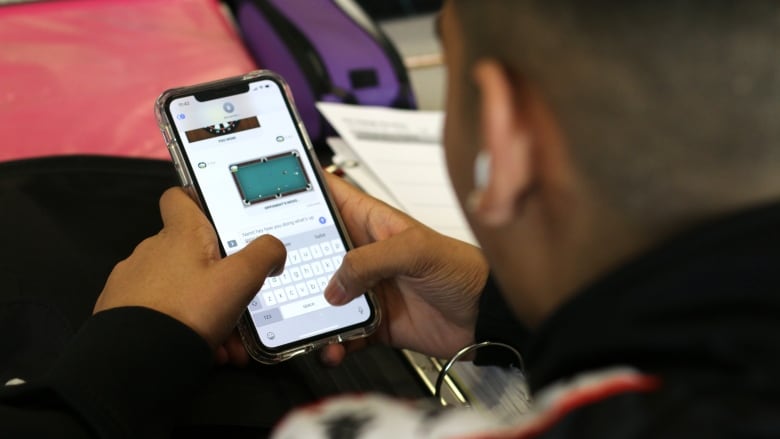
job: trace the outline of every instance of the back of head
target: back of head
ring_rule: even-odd
[[[607,0],[588,2],[573,0],[453,0],[453,7],[462,29],[468,63],[483,57],[498,58],[515,77],[531,84],[546,98],[564,133],[575,165],[612,206],[637,222],[649,227],[668,226],[780,196],[780,13],[780,2],[765,0],[748,2],[735,0],[693,1],[674,0],[640,1]]]

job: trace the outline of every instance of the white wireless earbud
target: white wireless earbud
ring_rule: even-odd
[[[490,153],[485,150],[480,150],[475,159],[473,172],[474,174],[474,189],[478,191],[484,190],[487,186],[489,182],[491,170],[491,161],[492,159]]]

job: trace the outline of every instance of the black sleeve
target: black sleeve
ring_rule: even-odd
[[[514,347],[522,354],[530,334],[526,326],[518,321],[503,298],[492,274],[488,279],[486,285],[480,298],[478,318],[475,331],[475,342],[490,341],[503,343]],[[487,347],[477,350],[476,357],[474,363],[478,365],[493,365],[506,366],[517,363],[516,356],[506,349],[493,347]]]
[[[146,308],[128,307],[105,311],[92,316],[79,331],[47,375],[40,382],[0,387],[0,437],[18,438],[35,437],[69,438],[92,437],[118,438],[137,437],[154,438],[167,436],[175,421],[178,409],[204,380],[211,366],[213,355],[205,341],[191,329],[171,317]]]

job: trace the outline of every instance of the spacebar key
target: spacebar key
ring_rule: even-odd
[[[311,297],[292,303],[284,305],[279,308],[284,319],[294,317],[318,310],[330,306],[328,302],[325,300],[323,295],[316,295],[318,296]]]

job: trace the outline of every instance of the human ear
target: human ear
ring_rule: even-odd
[[[470,196],[468,208],[470,212],[477,220],[486,225],[498,227],[509,223],[514,217],[523,198],[530,188],[533,176],[532,151],[529,132],[521,114],[517,91],[507,71],[495,60],[490,59],[477,62],[473,69],[473,79],[479,94],[479,137],[481,141],[480,151],[475,160],[474,178],[476,187]]]

